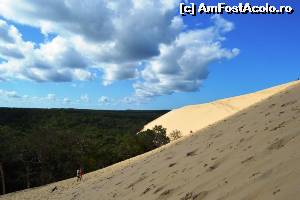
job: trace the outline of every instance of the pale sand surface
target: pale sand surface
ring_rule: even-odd
[[[264,90],[253,93],[235,97],[219,100],[209,103],[194,105],[187,106],[177,109],[175,109],[156,119],[145,126],[144,129],[152,129],[156,125],[161,125],[165,128],[167,128],[167,134],[177,129],[181,132],[183,136],[187,135],[192,132],[195,132],[209,125],[221,120],[234,114],[250,106],[275,94],[286,89],[288,87],[296,83],[292,82],[286,84]]]
[[[220,200],[225,199],[242,200],[259,199],[263,200],[284,199],[292,200],[299,199],[300,187],[300,82],[294,82],[286,89],[232,116],[181,139],[153,151],[100,170],[85,175],[83,182],[77,183],[75,178],[32,189],[6,195],[0,199],[59,199],[74,200],[78,199],[89,200],[102,200],[119,199],[130,200],[143,199],[147,200],[158,199],[163,200],[167,199],[174,200],[199,200],[203,199]],[[56,185],[58,190],[50,192]]]

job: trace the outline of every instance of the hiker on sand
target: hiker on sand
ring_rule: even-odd
[[[84,173],[83,171],[83,168],[81,166],[80,171],[80,179],[81,181]]]
[[[77,182],[80,181],[81,181],[80,169],[77,169],[76,174],[77,178]]]

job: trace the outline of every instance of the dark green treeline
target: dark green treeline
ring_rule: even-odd
[[[76,169],[81,165],[86,173],[87,172],[102,168],[153,149],[169,141],[165,134],[166,130],[161,127],[156,127],[156,130],[149,130],[137,135],[136,133],[142,129],[145,124],[166,113],[168,111],[106,111],[86,110],[64,109],[30,109],[0,108],[0,186],[0,194],[11,192],[27,188],[38,186],[76,176]]]

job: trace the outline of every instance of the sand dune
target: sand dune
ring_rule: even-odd
[[[156,199],[165,200],[200,200],[204,199],[219,200],[227,199],[234,200],[259,199],[263,200],[284,199],[299,199],[300,187],[300,153],[299,149],[300,143],[300,82],[293,82],[275,94],[227,118],[188,136],[153,151],[86,175],[83,182],[77,183],[75,178],[66,180],[41,187],[17,192],[0,197],[0,199],[57,199],[74,200],[78,199],[89,200],[100,199],[107,200],[114,199],[135,200],[139,199],[152,200]],[[238,107],[239,103],[229,105]],[[50,192],[56,186],[57,190]]]
[[[264,90],[253,93],[235,97],[220,100],[209,103],[194,105],[187,106],[177,109],[171,111],[151,122],[144,127],[144,129],[152,129],[156,125],[161,125],[167,129],[167,135],[174,130],[179,130],[183,135],[187,135],[191,132],[195,132],[209,125],[219,121],[236,113],[248,107],[273,95],[279,92],[284,90],[294,84],[296,82],[292,82],[286,84]]]

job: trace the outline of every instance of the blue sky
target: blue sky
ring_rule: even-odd
[[[300,76],[300,64],[299,53],[300,35],[298,7],[297,2],[274,2],[293,6],[295,12],[291,15],[230,15],[226,14],[216,17],[211,15],[190,17],[182,17],[178,15],[178,1],[169,6],[157,1],[153,4],[147,4],[147,14],[138,18],[144,11],[140,4],[126,4],[128,8],[119,3],[103,6],[102,1],[89,1],[91,5],[78,9],[78,5],[61,5],[63,1],[55,1],[50,5],[43,1],[43,10],[39,12],[39,3],[30,0],[14,4],[4,0],[0,0],[1,21],[0,26],[0,63],[0,107],[41,107],[45,108],[60,107],[99,109],[171,109],[190,104],[196,104],[247,93],[295,80]],[[92,7],[103,9],[103,15],[99,15],[96,9],[94,14]],[[11,49],[15,52],[21,52],[17,56],[9,54]],[[202,1],[212,5],[218,1]],[[12,37],[14,42],[8,42],[7,35]],[[112,19],[111,23],[103,23]],[[34,9],[28,11],[28,6]],[[163,10],[157,12],[157,7]],[[131,8],[132,15],[128,13]],[[258,4],[255,0],[252,4]]]

